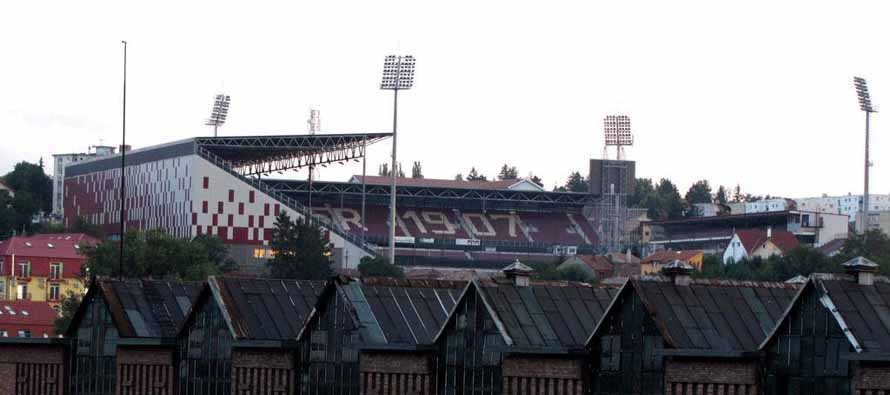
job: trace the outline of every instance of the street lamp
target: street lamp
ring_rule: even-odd
[[[228,111],[231,99],[229,95],[217,94],[215,98],[211,116],[206,121],[205,125],[214,127],[214,137],[217,137],[217,131],[218,127],[223,125],[226,121]]]
[[[391,187],[389,245],[390,263],[395,264],[395,230],[397,218],[396,207],[396,187],[398,170],[397,155],[397,123],[398,91],[411,89],[413,85],[413,81],[415,66],[415,58],[410,55],[405,56],[387,55],[385,59],[381,84],[380,86],[381,90],[392,90],[394,94],[392,145]]]
[[[869,169],[871,165],[869,154],[869,140],[870,114],[878,111],[872,105],[871,100],[867,84],[865,79],[861,77],[854,77],[854,83],[857,93],[860,109],[866,114],[865,131],[865,155],[864,178],[864,188],[862,217],[863,219],[860,228],[863,235],[866,234],[870,220],[869,215]]]

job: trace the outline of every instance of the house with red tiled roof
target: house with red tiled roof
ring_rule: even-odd
[[[18,300],[14,301],[0,301],[0,337],[18,337],[22,338],[39,337],[49,337],[54,335],[54,324],[57,314],[53,308],[46,302],[38,302],[26,300]]]
[[[56,308],[68,292],[83,293],[85,288],[81,274],[81,268],[87,258],[82,253],[83,246],[99,244],[99,240],[84,234],[42,234],[26,237],[14,237],[0,242],[0,300],[29,300],[49,303]]]
[[[700,272],[704,255],[704,251],[700,250],[660,250],[642,259],[640,266],[640,270],[641,274],[656,274],[660,273],[663,266],[668,263],[677,260],[684,262],[694,267]]]
[[[783,256],[792,250],[799,247],[800,243],[794,234],[785,230],[775,230],[769,228],[765,230],[758,230],[754,229],[746,230],[739,230],[735,232],[723,254],[723,263],[730,264],[756,257],[766,259],[773,255]]]

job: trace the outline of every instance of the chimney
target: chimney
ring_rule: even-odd
[[[688,286],[692,281],[691,274],[696,270],[693,266],[681,260],[674,260],[662,266],[662,273],[671,279],[674,284],[678,286]]]
[[[879,266],[871,260],[860,256],[852,259],[842,264],[842,265],[847,273],[855,276],[856,280],[859,285],[873,285],[874,281],[874,276]]]
[[[517,259],[515,262],[506,267],[501,270],[507,279],[512,280],[513,284],[518,287],[527,287],[530,283],[530,278],[534,271],[533,269],[523,264]]]

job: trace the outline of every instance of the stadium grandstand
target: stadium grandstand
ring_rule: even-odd
[[[364,134],[221,137],[197,137],[128,152],[126,156],[126,216],[128,229],[163,229],[177,237],[188,238],[204,234],[218,236],[231,246],[230,255],[248,270],[261,268],[272,252],[268,246],[276,216],[282,209],[297,218],[308,216],[327,231],[337,267],[356,268],[362,256],[387,255],[390,177],[357,175],[340,182],[283,179],[284,171],[333,163],[365,160],[365,147],[389,137],[389,133]],[[396,239],[398,264],[417,266],[495,268],[519,259],[526,262],[556,262],[560,255],[605,252],[598,244],[600,230],[585,214],[600,198],[588,193],[550,192],[529,180],[465,181],[403,178],[398,181]],[[68,165],[65,172],[65,224],[82,217],[102,227],[112,238],[119,233],[120,203],[120,155]]]

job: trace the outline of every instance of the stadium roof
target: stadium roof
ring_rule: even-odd
[[[462,189],[487,190],[522,190],[545,191],[543,187],[527,179],[515,179],[483,181],[456,180],[421,178],[413,178],[401,177],[397,179],[397,186]],[[391,185],[391,177],[385,176],[369,176],[364,176],[365,184],[370,185]],[[353,183],[362,183],[362,175],[354,175],[349,181]]]

